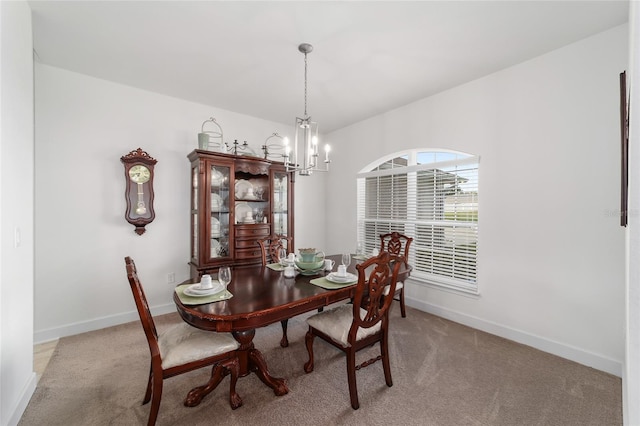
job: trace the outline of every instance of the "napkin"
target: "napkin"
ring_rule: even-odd
[[[347,287],[345,286],[355,285],[356,283],[355,281],[351,282],[343,283],[334,283],[328,280],[324,277],[314,279],[310,280],[310,283],[317,286],[321,287],[325,289],[337,289]]]
[[[211,303],[229,299],[234,296],[227,290],[225,290],[211,295],[199,297],[195,297],[184,294],[184,289],[192,284],[179,285],[175,290],[181,302],[185,305],[195,305]]]
[[[284,269],[284,267],[278,263],[273,263],[267,265],[268,268],[273,270],[276,271],[283,271]]]

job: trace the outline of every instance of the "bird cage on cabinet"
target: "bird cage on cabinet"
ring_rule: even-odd
[[[223,140],[223,130],[215,118],[211,117],[210,119],[203,122],[200,133],[198,135],[198,149],[219,152],[225,152],[225,146]],[[204,128],[208,126],[208,130]]]

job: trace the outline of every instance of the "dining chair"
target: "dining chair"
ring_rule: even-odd
[[[394,231],[390,233],[380,235],[381,244],[380,247],[380,252],[387,252],[393,255],[399,256],[403,256],[406,262],[408,262],[409,256],[409,249],[412,242],[413,238],[407,236]],[[404,282],[401,281],[397,283],[396,289],[396,293],[399,293],[399,297],[395,300],[399,301],[401,310],[401,316],[406,318],[404,288]],[[386,290],[387,294],[389,293],[388,287]]]
[[[314,370],[313,341],[316,335],[346,354],[347,374],[351,405],[354,410],[359,408],[356,380],[356,371],[382,359],[385,380],[388,387],[393,386],[390,367],[388,344],[389,309],[393,298],[384,297],[384,288],[389,285],[392,293],[395,289],[398,273],[403,262],[392,262],[394,257],[385,251],[357,265],[358,277],[353,302],[346,304],[315,314],[307,319],[309,327],[305,337],[305,341],[310,360],[304,364],[304,372],[309,373]],[[357,366],[355,360],[356,352],[377,342],[380,342],[380,355]]]
[[[291,239],[293,238],[283,235],[270,235],[257,241],[261,249],[261,255],[262,265],[265,266],[269,263],[279,263],[279,250],[283,248],[287,249],[287,253],[291,252]]]
[[[155,425],[158,414],[162,392],[164,379],[201,368],[206,366],[213,365],[210,384],[217,385],[227,374],[231,374],[230,385],[230,403],[232,410],[242,406],[242,400],[235,390],[239,372],[239,361],[235,350],[240,346],[230,333],[219,333],[201,330],[182,322],[158,333],[145,296],[133,258],[125,257],[127,275],[139,315],[147,340],[151,354],[151,361],[149,377],[146,392],[142,404],[144,405],[151,401],[151,408],[148,421],[149,426]]]
[[[280,261],[279,256],[279,250],[282,248],[286,248],[289,253],[291,249],[291,238],[284,235],[270,235],[257,241],[261,249],[261,255],[262,265],[265,266],[269,263],[277,263]],[[288,323],[288,319],[286,319],[281,321],[283,335],[280,342],[280,347],[288,347],[289,344],[287,335]]]

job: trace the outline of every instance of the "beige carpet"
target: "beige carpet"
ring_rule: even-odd
[[[279,348],[280,326],[276,324],[257,330],[255,344],[263,353],[274,376],[287,377],[290,393],[278,398],[253,375],[239,379],[237,389],[244,401],[243,406],[233,412],[228,405],[228,378],[196,408],[183,407],[182,401],[190,389],[207,381],[210,371],[205,369],[166,380],[157,425],[164,425],[482,425],[621,425],[621,380],[614,376],[409,308],[405,319],[399,317],[399,307],[395,304],[392,314],[390,349],[394,387],[386,387],[380,361],[357,372],[360,409],[355,411],[350,408],[344,355],[317,338],[315,371],[305,375],[302,367],[307,358],[304,342],[304,316],[289,322],[290,348]],[[148,347],[139,321],[61,339],[43,375],[19,425],[145,425],[150,405],[141,406],[149,364]],[[176,313],[157,318],[158,329],[180,320]],[[358,362],[365,360],[377,351],[377,345],[360,354]]]

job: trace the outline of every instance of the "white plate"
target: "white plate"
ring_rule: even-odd
[[[213,217],[211,219],[211,236],[212,238],[216,238],[220,237],[220,229],[221,231],[220,223],[217,218]]]
[[[211,257],[214,258],[219,257],[218,248],[219,250],[220,245],[219,241],[215,239],[211,239]]]
[[[211,171],[211,185],[214,186],[219,186],[222,182],[223,178],[223,174],[214,168],[213,167]]]
[[[217,285],[214,284],[214,288],[210,289],[204,289],[200,288],[200,283],[189,286],[184,289],[184,294],[193,297],[203,297],[208,296],[219,293],[219,292],[224,291],[224,287],[216,281]]]
[[[242,179],[240,179],[236,181],[235,186],[235,195],[236,199],[241,199],[245,198],[250,187],[253,191],[253,186],[250,181]]]
[[[237,202],[235,206],[235,217],[238,223],[243,223],[243,222],[246,217],[247,213],[252,212],[252,209],[248,203],[244,202]],[[252,216],[252,221],[254,220]]]
[[[221,197],[217,194],[212,192],[211,197],[211,211],[216,212],[220,211],[223,206],[223,201]]]
[[[357,282],[358,278],[355,274],[349,273],[345,274],[347,275],[343,277],[338,276],[336,272],[333,272],[328,274],[325,278],[329,281],[335,283],[348,283]]]

